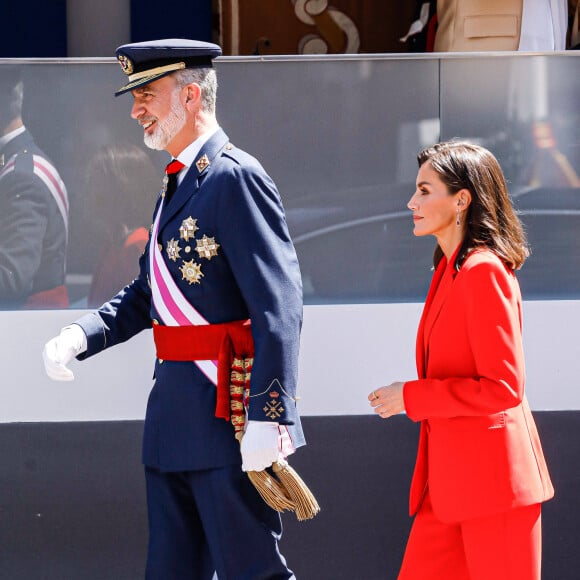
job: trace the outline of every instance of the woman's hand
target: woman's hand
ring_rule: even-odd
[[[369,394],[368,399],[376,414],[383,418],[388,418],[401,412],[405,411],[403,392],[404,382],[395,382],[390,385],[381,387],[375,390]]]

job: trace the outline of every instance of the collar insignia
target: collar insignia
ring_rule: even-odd
[[[206,154],[205,154],[195,162],[197,168],[200,173],[204,171],[210,164],[210,162]]]

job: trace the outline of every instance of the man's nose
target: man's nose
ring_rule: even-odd
[[[136,102],[134,102],[131,109],[131,116],[133,119],[137,119],[142,115],[144,111],[144,107]]]

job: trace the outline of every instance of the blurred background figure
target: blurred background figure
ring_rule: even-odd
[[[89,212],[98,227],[103,230],[103,244],[100,250],[89,290],[87,307],[98,307],[130,282],[138,274],[138,259],[145,247],[151,222],[151,209],[160,186],[153,164],[146,152],[137,146],[130,144],[102,146],[90,161],[87,171],[85,189]]]
[[[568,0],[437,0],[437,15],[438,25],[433,51],[503,51],[507,50],[530,51],[565,50],[568,25]]]
[[[67,291],[64,284],[69,208],[66,188],[57,170],[37,145],[22,122],[23,84],[19,67],[3,67],[0,79],[0,308],[66,308],[69,304]]]

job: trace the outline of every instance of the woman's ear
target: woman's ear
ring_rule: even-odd
[[[472,197],[470,191],[465,188],[457,192],[456,196],[458,208],[459,207],[462,209],[467,209],[471,202]]]

